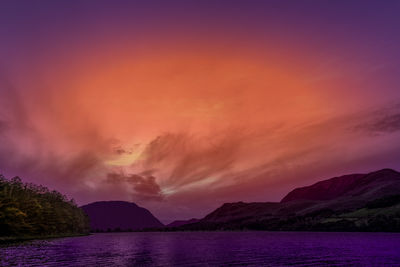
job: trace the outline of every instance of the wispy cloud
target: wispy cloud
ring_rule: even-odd
[[[377,108],[373,110],[364,108],[356,112],[346,112],[324,116],[299,116],[285,113],[282,120],[274,120],[279,117],[277,106],[270,115],[268,107],[255,109],[236,107],[231,114],[229,110],[218,110],[212,120],[207,116],[197,118],[202,124],[210,123],[213,127],[181,127],[180,122],[177,127],[171,118],[178,118],[174,112],[169,119],[174,123],[169,122],[155,128],[153,121],[159,122],[160,111],[147,116],[147,105],[137,110],[127,102],[124,112],[119,112],[113,118],[110,114],[115,110],[109,108],[107,112],[101,110],[102,105],[95,105],[83,108],[80,101],[87,100],[73,90],[62,96],[50,95],[51,89],[45,87],[38,102],[34,91],[22,93],[3,78],[0,88],[0,172],[21,176],[27,180],[41,183],[64,192],[77,199],[80,204],[101,199],[121,199],[135,201],[149,207],[154,207],[155,211],[165,215],[167,206],[189,216],[195,216],[196,212],[214,208],[222,202],[242,200],[249,201],[278,200],[286,190],[305,181],[319,178],[323,175],[351,172],[358,167],[390,167],[377,162],[382,155],[393,158],[400,156],[397,149],[400,145],[396,138],[400,132],[400,110],[398,106]],[[256,114],[256,120],[246,121],[251,114]],[[136,130],[143,130],[144,134],[137,138]],[[220,116],[219,112],[227,112],[226,117]],[[140,116],[130,118],[140,111]],[[183,110],[190,108],[185,104]],[[104,104],[108,98],[103,97]],[[135,124],[138,120],[143,124]]]
[[[370,120],[356,126],[355,129],[359,131],[363,131],[366,133],[373,135],[380,135],[400,131],[400,112],[398,111],[386,112],[376,115]]]
[[[197,184],[202,185],[198,182],[213,177],[218,176],[231,170],[238,158],[238,154],[244,142],[244,134],[233,129],[220,133],[213,133],[213,135],[200,137],[186,133],[166,133],[159,136],[149,143],[142,154],[144,171],[152,170],[152,172],[159,171],[164,177],[164,183],[168,192],[178,190],[191,184],[193,185]]]

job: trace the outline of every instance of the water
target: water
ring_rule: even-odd
[[[302,232],[177,232],[155,233],[122,233],[96,234],[89,236],[36,241],[0,247],[0,266],[7,266],[163,266],[289,266],[400,266],[400,234],[386,233],[324,233]]]

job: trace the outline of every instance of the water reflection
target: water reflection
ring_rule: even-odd
[[[289,265],[304,266],[319,266],[323,265],[336,266],[391,266],[400,265],[400,234],[380,233],[317,233],[295,232],[184,232],[180,233],[119,233],[97,234],[85,237],[67,238],[42,241],[36,241],[0,247],[0,266],[153,266],[285,266]]]

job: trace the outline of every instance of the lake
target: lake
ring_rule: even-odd
[[[285,266],[289,265],[302,266],[400,266],[400,234],[386,233],[331,233],[309,232],[143,232],[133,232],[131,233],[114,233],[94,234],[89,236],[64,238],[48,240],[41,240],[5,246],[0,247],[0,266],[153,266]]]

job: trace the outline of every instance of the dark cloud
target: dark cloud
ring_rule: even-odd
[[[368,133],[372,135],[378,135],[388,133],[393,133],[399,131],[400,131],[400,112],[388,113],[384,111],[383,111],[381,115],[376,115],[369,119],[369,121],[356,125],[354,129],[357,131],[360,131]]]
[[[108,173],[107,178],[107,183],[128,183],[132,188],[135,192],[135,197],[146,200],[162,200],[163,196],[161,192],[160,186],[158,185],[154,176],[148,176],[133,174],[128,175],[120,173],[112,172],[113,173]]]
[[[368,128],[372,131],[381,132],[395,132],[400,130],[400,113],[396,114],[390,115],[384,117],[377,121],[371,124],[370,124]]]
[[[132,154],[132,151],[128,150],[127,150],[121,146],[120,146],[113,148],[113,149],[115,153],[115,154],[119,155],[128,154]]]

